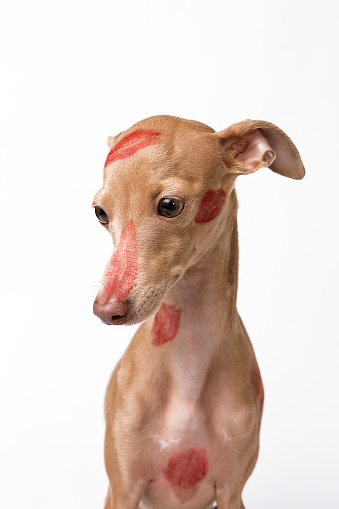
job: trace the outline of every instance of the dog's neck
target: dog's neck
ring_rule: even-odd
[[[216,244],[195,265],[188,269],[183,277],[175,286],[165,300],[169,304],[174,305],[182,310],[180,325],[177,335],[166,350],[167,362],[169,362],[174,392],[184,399],[198,399],[206,376],[212,361],[216,356],[221,344],[226,342],[230,344],[234,341],[235,333],[234,329],[239,326],[239,318],[237,313],[236,304],[238,277],[238,240],[236,212],[238,207],[234,190],[230,206],[226,228]]]

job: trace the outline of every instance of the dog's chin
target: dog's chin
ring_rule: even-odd
[[[118,319],[115,323],[118,325],[134,325],[145,321],[153,317],[160,307],[163,300],[181,279],[185,272],[183,269],[182,271],[176,274],[170,281],[166,282],[168,284],[152,285],[143,290],[142,295],[137,290],[134,294],[132,293],[127,301],[128,305],[128,310],[125,316]]]
[[[127,325],[133,325],[138,324],[147,320],[154,316],[161,304],[161,300],[158,304],[146,310],[142,304],[135,306],[131,303],[130,303],[128,311],[125,316],[121,318],[122,322],[116,324],[118,325],[122,324]]]

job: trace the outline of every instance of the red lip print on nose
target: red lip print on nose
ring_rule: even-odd
[[[137,275],[138,267],[137,252],[136,233],[134,221],[131,219],[121,234],[120,240],[116,250],[113,255],[109,266],[103,281],[103,285],[104,293],[111,298],[112,297],[121,302],[127,298],[133,287]]]

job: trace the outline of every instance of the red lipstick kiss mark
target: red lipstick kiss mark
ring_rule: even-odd
[[[195,218],[195,223],[204,223],[209,222],[218,216],[222,209],[226,199],[226,192],[222,189],[217,190],[210,190],[205,193],[200,203],[198,211]]]
[[[254,368],[252,372],[252,381],[254,388],[255,391],[261,403],[263,402],[264,398],[264,389],[263,385],[259,368]]]
[[[103,287],[106,293],[114,297],[119,301],[124,301],[130,293],[134,284],[137,274],[138,267],[135,225],[132,218],[122,232],[118,246],[111,259],[110,264],[103,281]]]
[[[164,475],[171,485],[182,488],[187,489],[191,488],[205,476],[208,470],[208,461],[205,449],[198,450],[194,449],[189,449],[189,450],[172,457],[168,462],[167,468],[163,470]]]
[[[154,318],[151,330],[152,339],[152,343],[155,347],[163,344],[174,339],[179,329],[181,315],[183,311],[179,308],[177,308],[173,305],[170,305],[163,302],[160,309],[156,314]]]
[[[105,167],[111,163],[117,160],[121,160],[130,157],[135,154],[139,150],[148,146],[156,142],[157,138],[161,133],[157,131],[149,129],[138,129],[126,136],[115,145],[110,151],[106,159],[105,163]]]

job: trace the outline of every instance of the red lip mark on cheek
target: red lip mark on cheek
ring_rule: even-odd
[[[195,223],[205,223],[209,222],[215,218],[219,215],[223,207],[226,200],[226,192],[222,189],[217,190],[210,190],[205,193],[200,203],[198,211],[195,218]]]
[[[205,449],[198,450],[194,449],[189,449],[189,450],[179,454],[169,459],[167,468],[163,470],[165,478],[169,481],[172,486],[188,489],[191,488],[205,476],[208,470],[208,461]]]
[[[263,403],[264,399],[264,389],[263,385],[259,368],[254,368],[252,372],[252,381],[254,388],[255,391],[261,403]]]
[[[135,226],[132,218],[122,232],[118,246],[111,259],[111,261],[103,281],[103,287],[105,292],[111,296],[113,296],[119,301],[124,301],[130,293],[133,287],[137,274],[138,268],[136,234]]]
[[[121,160],[130,157],[135,154],[139,150],[155,143],[160,135],[161,133],[157,131],[149,129],[138,129],[126,136],[115,145],[110,151],[106,159],[105,163],[105,167],[111,163],[117,160]]]
[[[155,346],[159,346],[169,341],[173,340],[177,333],[179,329],[180,322],[182,311],[180,308],[176,308],[174,305],[170,305],[163,302],[160,309],[156,314],[154,318],[151,330],[152,340],[152,344]]]

